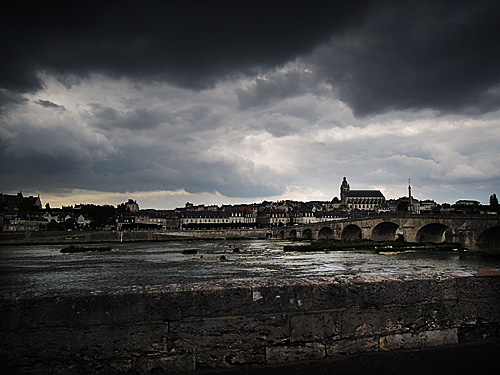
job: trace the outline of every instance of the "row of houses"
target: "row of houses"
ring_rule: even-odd
[[[6,211],[0,217],[0,221],[1,227],[4,232],[37,231],[50,229],[57,230],[68,230],[87,229],[91,222],[91,219],[83,215],[77,215],[69,213],[55,214],[48,212],[20,212]]]
[[[122,217],[117,220],[117,229],[180,229],[184,230],[197,229],[239,228],[271,227],[298,224],[303,224],[314,223],[319,221],[330,220],[346,217],[345,213],[340,211],[332,212],[295,212],[279,209],[267,209],[259,212],[232,210],[198,210],[192,211],[188,210],[184,210],[166,217],[162,216],[131,215]]]

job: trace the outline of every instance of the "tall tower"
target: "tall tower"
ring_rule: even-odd
[[[350,190],[350,187],[346,179],[346,177],[343,177],[343,179],[340,189],[341,202],[344,206],[347,202],[347,198],[345,194],[345,192]]]
[[[411,187],[411,181],[409,178],[408,183],[408,191],[409,199],[408,212],[413,212],[414,210],[413,200],[412,196]]]

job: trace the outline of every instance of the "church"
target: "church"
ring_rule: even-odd
[[[349,210],[374,211],[378,211],[385,203],[385,198],[381,191],[377,190],[351,190],[349,184],[344,176],[340,189],[341,204]]]

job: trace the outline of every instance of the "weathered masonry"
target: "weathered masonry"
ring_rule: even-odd
[[[273,282],[137,287],[94,292],[50,291],[44,294],[5,295],[0,299],[0,309],[2,373],[49,373],[54,374],[183,372],[201,369],[275,363],[326,358],[351,353],[446,345],[499,338],[500,316],[500,276],[446,277],[430,279],[422,277],[404,278],[372,277],[359,278],[355,277],[306,279]]]
[[[427,242],[441,243],[445,241],[450,242],[459,242],[469,249],[475,249],[479,247],[500,246],[500,217],[496,215],[463,216],[445,215],[402,215],[388,214],[352,219],[346,219],[322,222],[298,226],[277,228],[272,229],[273,238],[293,238],[316,239],[326,238],[343,239],[369,239],[377,241],[391,241],[401,238],[408,242],[422,243]]]

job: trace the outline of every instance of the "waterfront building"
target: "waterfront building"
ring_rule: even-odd
[[[344,219],[351,217],[350,213],[344,210],[332,210],[330,211],[323,211],[317,212],[315,213],[317,221],[317,222],[328,221]]]
[[[46,222],[39,217],[35,216],[36,217],[21,215],[23,216],[17,216],[14,218],[5,220],[3,224],[3,232],[24,232],[39,231],[46,226]]]
[[[476,200],[468,200],[462,199],[464,200],[457,200],[459,201],[455,202],[455,205],[460,206],[478,207],[480,206],[480,202]]]
[[[290,224],[290,214],[284,210],[274,209],[265,209],[260,211],[257,216],[256,221],[259,226],[264,227],[284,226]]]
[[[315,223],[319,220],[318,219],[313,211],[299,210],[298,212],[294,212],[292,215],[292,220],[294,224],[298,224],[299,225]]]
[[[190,228],[196,229],[197,228],[201,229],[220,228],[231,228],[254,227],[256,223],[256,217],[252,212],[235,210],[215,211],[210,210],[202,211],[188,211],[186,210],[180,213],[179,224],[181,229]]]

